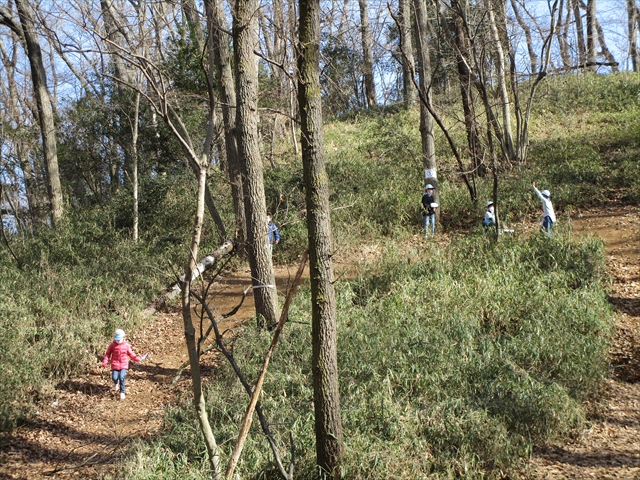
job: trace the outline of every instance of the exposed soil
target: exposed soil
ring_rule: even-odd
[[[605,241],[607,253],[607,267],[611,280],[609,299],[615,312],[616,324],[616,333],[611,355],[611,367],[612,375],[606,386],[606,397],[586,430],[573,441],[552,445],[535,451],[529,464],[532,479],[640,479],[640,209],[636,207],[613,207],[583,213],[573,220],[574,232],[596,234]]]
[[[127,398],[121,402],[110,380],[108,370],[100,367],[97,361],[89,366],[87,374],[57,385],[53,397],[29,423],[16,430],[8,445],[0,451],[0,478],[22,479],[59,478],[96,478],[112,469],[114,463],[126,450],[132,439],[153,437],[161,430],[163,409],[175,399],[176,392],[189,389],[188,370],[184,372],[173,389],[169,387],[187,356],[183,338],[183,326],[180,311],[157,313],[145,327],[130,333],[128,339],[137,354],[149,352],[149,357],[144,363],[131,365],[127,379]],[[573,221],[576,232],[598,234],[607,243],[608,266],[612,281],[609,299],[616,311],[617,333],[611,355],[612,378],[607,385],[607,395],[598,416],[593,418],[589,427],[572,442],[554,445],[535,451],[526,473],[534,479],[640,479],[640,209],[629,207],[584,213]],[[237,305],[243,289],[249,285],[249,271],[240,271],[226,277],[215,287],[213,308],[217,315],[228,312]],[[347,275],[353,274],[359,264],[377,256],[377,248],[371,245],[349,259],[351,263],[339,265],[336,269]],[[230,329],[253,316],[253,299],[249,295],[238,312],[231,320],[223,322],[222,329]],[[276,282],[280,291],[284,291],[295,274],[294,267],[278,269]],[[211,375],[217,357],[209,353],[202,360],[205,374]]]

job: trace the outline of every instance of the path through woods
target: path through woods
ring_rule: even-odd
[[[640,209],[636,207],[615,207],[599,209],[593,212],[584,212],[581,217],[574,220],[573,224],[575,233],[592,233],[601,237],[606,243],[608,272],[612,283],[609,299],[615,311],[617,330],[611,354],[612,375],[606,386],[606,396],[598,415],[591,419],[589,427],[574,441],[554,445],[535,451],[531,463],[532,479],[615,479],[640,480]]]

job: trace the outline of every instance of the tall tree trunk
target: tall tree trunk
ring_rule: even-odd
[[[573,8],[574,15],[576,28],[576,41],[578,49],[579,55],[579,64],[584,66],[587,60],[584,32],[582,20],[582,15],[580,9],[580,0],[571,0]]]
[[[304,177],[305,181],[312,299],[312,342],[313,346],[312,361],[317,465],[332,479],[340,476],[338,466],[343,453],[343,435],[341,422],[337,359],[336,302],[331,256],[332,251],[328,177],[325,167],[323,142],[322,109],[319,74],[320,34],[320,0],[300,0],[298,79],[298,96],[301,119],[301,139]]]
[[[428,32],[428,15],[425,0],[414,0],[414,5],[416,28],[416,40],[419,78],[419,85],[422,96],[431,105],[431,69],[429,53],[429,46],[427,38]],[[425,173],[425,182],[434,185],[435,189],[434,193],[434,197],[437,203],[440,203],[437,175],[437,166],[435,154],[434,127],[433,119],[424,101],[421,101],[420,108],[420,127],[422,151],[423,168]],[[436,214],[439,219],[440,210],[436,209]]]
[[[452,0],[452,8],[454,17],[453,21],[454,25],[454,38],[456,45],[456,52],[457,70],[460,87],[466,133],[467,137],[470,159],[471,157],[474,173],[482,176],[486,173],[486,169],[483,164],[483,157],[482,146],[479,137],[479,131],[475,112],[474,99],[472,91],[472,80],[468,65],[465,60],[470,58],[469,52],[468,41],[464,24],[464,17],[465,13],[463,7],[458,0]]]
[[[570,17],[570,10],[567,6],[567,17],[564,25],[562,22],[562,16],[565,2],[562,0],[559,7],[559,21],[556,27],[556,35],[561,58],[565,69],[571,68],[572,64],[571,57],[569,51],[569,45],[567,41],[568,25]]]
[[[55,224],[63,215],[63,199],[58,167],[56,133],[50,93],[47,87],[46,75],[41,50],[36,32],[31,8],[26,0],[15,0],[16,5],[20,20],[21,29],[15,24],[14,30],[18,36],[24,38],[27,54],[29,61],[40,125],[45,163],[45,170],[47,177],[47,188],[52,222]]]
[[[400,40],[402,48],[403,96],[403,100],[407,107],[412,107],[416,104],[417,98],[417,93],[411,77],[412,73],[415,69],[415,61],[413,53],[413,45],[411,31],[411,0],[399,0],[400,14]]]
[[[367,107],[369,108],[377,104],[373,69],[372,46],[372,42],[369,23],[368,0],[359,0],[359,4],[361,25],[361,38],[363,54],[363,68],[365,92],[367,101]]]
[[[267,234],[266,210],[262,161],[260,153],[260,138],[258,130],[258,109],[257,105],[258,83],[258,61],[254,52],[258,47],[258,24],[256,14],[259,7],[259,0],[236,0],[233,27],[234,51],[236,74],[236,121],[238,148],[244,184],[244,201],[247,226],[247,242],[249,253],[249,260],[253,282],[256,313],[264,318],[268,326],[276,325],[278,318],[277,293]]]
[[[131,154],[133,162],[132,171],[133,203],[133,233],[132,235],[134,242],[138,242],[139,232],[139,213],[138,190],[138,158],[137,143],[139,128],[139,116],[140,92],[135,92],[134,109],[134,113],[132,123],[132,137],[131,146],[132,150]]]
[[[228,28],[226,24],[222,0],[206,0],[205,5],[207,17],[209,36],[209,50],[213,53],[216,66],[216,73],[223,118],[225,147],[227,160],[229,181],[231,185],[235,218],[235,230],[234,235],[235,243],[241,246],[245,243],[247,237],[244,204],[243,184],[237,145],[235,119],[236,94],[229,50]]]
[[[503,10],[499,8],[494,8],[494,4],[491,0],[487,0],[487,13],[493,41],[496,51],[496,59],[495,64],[497,72],[497,78],[498,88],[501,98],[503,141],[501,146],[505,156],[510,163],[514,162],[516,158],[513,142],[513,137],[511,123],[511,111],[506,79],[505,64],[505,57],[501,39],[498,30],[496,20],[496,11],[499,15]]]
[[[638,48],[638,26],[639,22],[637,5],[635,0],[627,0],[628,30],[629,55],[633,72],[638,72],[640,67],[640,54]]]
[[[596,60],[597,62],[597,49],[596,8],[596,0],[587,0],[587,12],[586,16],[587,26],[587,65],[588,69],[595,72],[597,69]]]
[[[205,190],[207,170],[207,166],[204,161],[200,166],[198,181],[198,193],[197,212],[184,279],[181,286],[182,311],[184,324],[184,331],[190,365],[194,398],[194,404],[207,449],[210,467],[216,479],[221,473],[220,464],[219,450],[209,422],[206,407],[205,397],[202,387],[199,360],[199,354],[196,344],[196,334],[192,319],[191,294],[191,284],[192,274],[195,269],[202,229],[205,203]]]

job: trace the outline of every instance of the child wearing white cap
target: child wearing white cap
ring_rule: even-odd
[[[494,202],[490,201],[486,204],[487,209],[484,216],[482,223],[482,225],[486,228],[491,226],[495,226]]]
[[[124,340],[125,336],[125,332],[121,329],[116,329],[113,342],[109,346],[104,356],[102,363],[103,367],[107,367],[108,363],[111,363],[112,379],[116,390],[120,390],[120,399],[125,400],[125,379],[127,371],[129,367],[129,358],[135,362],[139,362],[147,358],[147,353],[140,358],[133,352],[129,343]]]
[[[549,190],[539,191],[536,187],[535,181],[533,184],[533,188],[536,194],[540,199],[542,203],[543,215],[543,219],[541,223],[541,227],[548,233],[550,233],[551,226],[556,223],[556,217],[554,211],[553,206],[551,202]]]
[[[435,201],[434,193],[435,187],[428,183],[425,187],[425,192],[422,198],[422,203],[424,210],[423,214],[425,233],[425,237],[428,237],[430,233],[433,236],[435,232],[435,215],[438,205]]]

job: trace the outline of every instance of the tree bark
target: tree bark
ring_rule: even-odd
[[[597,46],[596,11],[596,0],[587,0],[587,12],[586,16],[587,24],[587,65],[588,69],[595,72],[597,69],[596,60],[597,62]]]
[[[359,4],[361,25],[361,37],[363,56],[363,68],[365,92],[367,103],[367,107],[370,108],[377,104],[373,71],[372,46],[372,42],[369,24],[368,0],[359,0]]]
[[[277,295],[273,267],[268,243],[265,198],[262,161],[260,153],[260,139],[258,129],[258,109],[257,105],[258,83],[258,61],[254,52],[258,47],[258,25],[256,13],[259,8],[259,0],[236,0],[233,26],[234,51],[236,74],[236,121],[238,148],[244,185],[244,201],[247,226],[247,242],[251,272],[254,286],[254,294],[256,313],[264,318],[268,326],[273,326],[277,323],[278,315]]]
[[[413,107],[417,101],[417,93],[411,77],[413,71],[415,71],[415,61],[413,51],[413,45],[411,31],[411,0],[399,0],[400,14],[400,41],[402,49],[403,99],[408,108]]]
[[[580,8],[580,0],[571,0],[573,6],[573,10],[575,19],[576,31],[576,41],[578,49],[579,55],[579,64],[584,65],[587,58],[586,53],[586,49],[584,37],[584,32],[581,13]]]
[[[497,77],[498,89],[500,93],[501,101],[503,140],[501,146],[506,158],[510,163],[514,162],[516,158],[513,141],[513,136],[511,124],[511,109],[507,86],[505,68],[505,57],[501,39],[498,30],[496,20],[496,12],[500,13],[502,9],[495,9],[492,0],[486,0],[487,4],[487,14],[496,54],[495,64]]]
[[[56,133],[51,98],[47,85],[46,75],[41,50],[36,32],[31,8],[26,0],[14,0],[17,8],[20,24],[15,22],[4,8],[0,8],[0,23],[10,27],[18,37],[23,39],[30,67],[40,126],[45,162],[45,170],[47,177],[47,189],[50,206],[51,219],[54,224],[63,216],[63,199],[58,166]]]
[[[464,22],[464,11],[462,6],[458,0],[452,0],[454,36],[456,55],[457,71],[460,88],[469,153],[472,162],[474,173],[481,176],[486,173],[486,169],[483,165],[483,157],[482,146],[479,137],[479,131],[475,112],[474,99],[472,91],[472,82],[471,73],[467,64],[464,58],[470,58],[468,42]]]
[[[638,72],[640,67],[640,54],[638,48],[638,9],[635,0],[627,0],[628,31],[629,55],[633,72]]]
[[[235,219],[235,229],[234,236],[236,244],[244,245],[247,237],[244,204],[243,184],[237,145],[235,121],[236,111],[236,95],[230,57],[228,31],[225,19],[224,11],[221,0],[206,0],[205,5],[209,35],[209,48],[213,52],[216,70],[224,128],[225,149],[227,158],[228,174],[232,191]]]
[[[338,467],[343,453],[343,436],[340,412],[340,400],[338,378],[337,352],[336,301],[333,281],[332,248],[328,176],[325,168],[319,70],[320,40],[320,0],[300,0],[298,73],[298,99],[301,118],[301,136],[304,182],[305,180],[312,302],[312,360],[317,464],[328,477],[337,479],[340,475]]]

